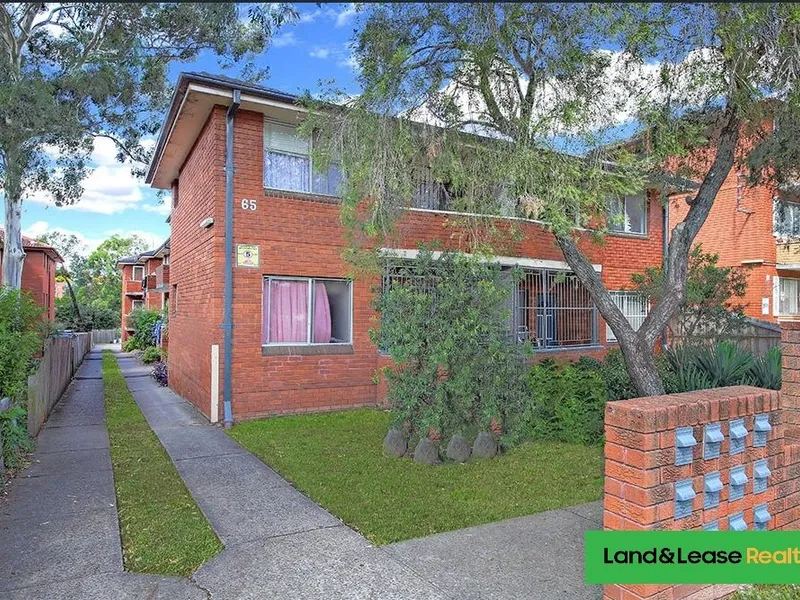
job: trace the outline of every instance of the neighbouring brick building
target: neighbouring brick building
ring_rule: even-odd
[[[702,243],[704,251],[719,254],[719,266],[747,268],[748,286],[743,300],[746,316],[776,323],[779,317],[800,314],[800,219],[800,196],[797,191],[783,190],[772,184],[750,186],[747,181],[747,173],[735,165],[722,185],[707,219],[694,242]],[[685,201],[686,194],[674,194],[670,200],[670,229],[685,218],[689,208]],[[713,158],[713,151],[704,149],[691,156],[689,160],[706,167]],[[752,138],[743,132],[740,150],[752,142]],[[769,120],[764,123],[764,129],[770,130],[773,124]]]
[[[312,170],[309,143],[294,131],[304,113],[293,95],[218,76],[182,73],[146,179],[153,187],[172,191],[170,279],[170,350],[168,362],[170,386],[215,420],[219,397],[230,398],[235,419],[269,414],[329,409],[376,404],[382,395],[373,375],[384,360],[368,336],[375,314],[370,304],[376,280],[347,279],[348,266],[341,257],[346,245],[335,189],[340,175],[336,163],[323,175]],[[501,253],[500,263],[522,266],[526,276],[515,297],[510,328],[514,337],[532,340],[541,355],[573,359],[582,354],[602,354],[613,340],[587,293],[570,271],[553,237],[536,221],[498,217],[496,227],[506,230],[513,222],[522,235]],[[648,307],[629,291],[632,274],[661,263],[664,216],[658,190],[624,199],[625,221],[600,246],[585,238],[581,244],[632,323],[641,323]],[[391,250],[395,256],[412,260],[420,242],[439,242],[441,247],[462,250],[467,246],[459,215],[447,209],[440,196],[422,192],[400,221]],[[226,255],[232,263],[230,391],[225,394],[225,345]],[[226,252],[226,176],[232,177],[231,253]],[[233,171],[226,173],[227,112],[233,139]],[[124,271],[140,263],[138,256]]]
[[[55,277],[58,264],[62,263],[63,259],[54,247],[23,236],[23,248],[26,255],[23,268],[21,288],[30,293],[35,301],[45,309],[45,317],[51,321],[55,319],[56,282]],[[4,230],[0,227],[0,278],[2,274],[2,265],[4,234]]]
[[[122,272],[122,292],[121,329],[123,342],[132,334],[134,330],[130,315],[133,310],[139,308],[160,311],[168,306],[169,298],[169,278],[170,240],[168,239],[160,247],[135,256],[123,257],[117,261],[117,266]]]

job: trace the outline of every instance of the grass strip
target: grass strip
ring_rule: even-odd
[[[221,551],[223,546],[190,494],[167,453],[150,427],[131,394],[114,356],[110,351],[104,351],[102,365],[107,426],[119,518],[125,570],[134,572],[171,575],[188,576],[201,564]]]
[[[578,504],[600,499],[603,491],[603,448],[558,443],[538,442],[524,444],[495,459],[431,467],[417,464],[410,460],[386,458],[382,453],[382,441],[389,425],[389,414],[384,411],[366,409],[323,414],[280,417],[237,424],[229,432],[234,439],[290,480],[300,490],[378,545]]]

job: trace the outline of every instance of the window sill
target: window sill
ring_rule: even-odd
[[[337,204],[341,202],[341,198],[337,196],[331,196],[306,192],[274,189],[272,188],[264,188],[264,193],[265,197],[288,199],[312,201]]]
[[[262,356],[308,356],[331,355],[339,355],[354,354],[354,350],[352,344],[316,344],[312,345],[269,345],[261,347]]]
[[[620,232],[616,232],[609,231],[606,235],[617,237],[639,239],[649,239],[649,233],[636,233]]]

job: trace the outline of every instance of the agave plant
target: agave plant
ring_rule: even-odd
[[[782,381],[782,355],[780,347],[773,347],[762,356],[754,360],[749,373],[748,383],[755,386],[777,390],[781,389]]]
[[[702,371],[713,381],[713,387],[722,387],[740,385],[746,381],[755,362],[753,354],[731,342],[723,341],[698,353],[696,359],[696,365]]]

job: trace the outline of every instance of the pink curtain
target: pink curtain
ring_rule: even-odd
[[[308,281],[272,280],[268,291],[270,302],[265,303],[263,319],[264,324],[269,318],[269,326],[264,331],[262,343],[306,343],[308,332]],[[313,343],[329,343],[331,338],[331,321],[330,306],[326,289],[323,283],[316,281],[314,289],[314,314],[312,338]]]
[[[303,281],[278,281],[272,280],[270,288],[270,303],[265,304],[264,310],[269,312],[269,328],[265,335],[264,343],[283,343],[296,342],[303,343],[307,342],[308,322],[308,283]]]
[[[316,281],[314,292],[314,301],[315,305],[313,327],[313,343],[329,343],[331,340],[331,320],[330,307],[326,289],[323,283]]]

